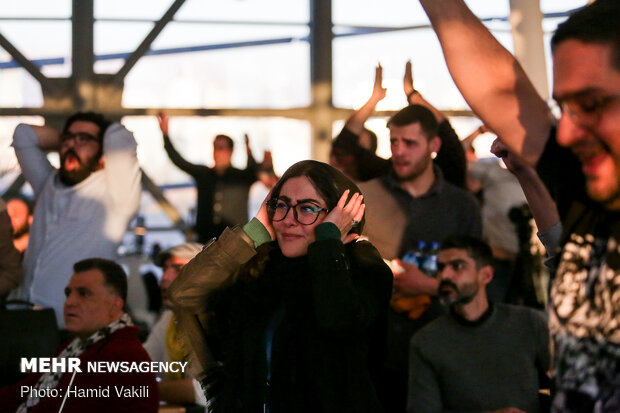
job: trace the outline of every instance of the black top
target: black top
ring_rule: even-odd
[[[372,245],[364,241],[343,245],[340,240],[327,239],[315,242],[309,246],[308,255],[300,258],[285,258],[275,243],[260,246],[258,255],[247,265],[256,265],[255,260],[268,256],[265,266],[256,279],[249,275],[246,267],[235,284],[218,291],[211,302],[213,335],[209,339],[217,359],[223,363],[214,406],[214,412],[236,413],[263,412],[264,403],[268,403],[270,413],[310,412],[314,413],[381,412],[373,384],[378,368],[384,357],[385,347],[386,314],[392,287],[392,274]]]
[[[164,135],[164,147],[171,161],[179,168],[193,177],[197,190],[197,210],[195,227],[199,242],[205,243],[212,238],[220,235],[226,227],[247,223],[247,205],[249,188],[256,179],[256,170],[258,165],[252,156],[248,155],[247,169],[243,170],[230,167],[221,175],[217,174],[215,170],[204,165],[193,164],[184,159],[174,147],[171,142],[169,137]]]
[[[620,239],[620,212],[607,210],[586,196],[585,181],[580,162],[568,149],[559,147],[553,135],[547,144],[538,166],[539,173],[556,200],[563,225],[562,253],[557,255],[558,262],[556,274],[551,284],[550,305],[550,330],[554,345],[555,368],[554,373],[555,396],[554,403],[558,411],[583,412],[620,412],[620,387],[619,383],[620,359],[620,254],[618,246]]]

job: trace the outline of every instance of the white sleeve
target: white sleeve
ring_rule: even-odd
[[[32,187],[36,198],[39,194],[48,178],[54,169],[47,158],[46,154],[39,146],[39,142],[36,134],[30,125],[24,124],[19,124],[14,131],[12,147],[13,146],[23,174]]]
[[[149,355],[152,361],[163,362],[169,361],[166,355],[166,334],[171,318],[167,313],[163,313],[160,319],[153,327],[146,340],[142,345]]]
[[[141,173],[137,158],[137,144],[132,133],[119,123],[114,123],[107,128],[103,140],[103,153],[104,169],[108,186],[110,189],[110,196],[119,209],[132,214],[136,212],[139,205],[141,190]]]

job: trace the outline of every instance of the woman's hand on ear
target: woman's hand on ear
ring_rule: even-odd
[[[347,204],[347,199],[349,194],[349,190],[346,190],[341,197],[336,206],[328,214],[323,222],[331,222],[337,226],[341,233],[341,240],[345,244],[359,238],[359,234],[348,234],[355,222],[360,222],[364,214],[365,205],[362,203],[363,197],[360,193],[356,193],[355,192]]]

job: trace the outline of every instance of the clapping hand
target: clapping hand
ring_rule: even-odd
[[[412,64],[411,61],[407,61],[403,80],[403,84],[404,92],[407,97],[408,98],[415,90],[413,82],[412,68]]]
[[[375,72],[375,79],[373,87],[372,98],[377,102],[385,98],[387,89],[382,87],[382,67],[380,63],[378,63]]]

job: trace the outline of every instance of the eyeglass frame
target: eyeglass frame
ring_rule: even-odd
[[[274,222],[278,222],[283,221],[287,217],[290,210],[293,209],[293,215],[296,221],[301,225],[312,225],[317,221],[319,216],[321,212],[329,212],[329,209],[318,206],[317,207],[315,218],[311,223],[302,223],[298,217],[297,206],[310,203],[308,201],[300,202],[294,205],[291,205],[285,201],[275,198],[266,202],[270,219]],[[276,204],[279,202],[284,203],[287,207],[286,211],[284,215],[281,219],[273,219],[276,211]]]
[[[59,138],[60,144],[62,145],[70,141],[74,141],[76,145],[84,145],[90,142],[96,142],[100,144],[102,143],[102,140],[97,136],[84,132],[78,132],[72,133],[67,131],[62,133]]]
[[[562,114],[566,114],[573,122],[583,126],[589,126],[598,122],[605,109],[616,100],[620,99],[620,93],[610,94],[596,98],[593,98],[594,103],[591,107],[584,110],[584,104],[579,102],[580,95],[572,96],[567,98],[559,99],[554,98],[553,101],[559,108]]]

